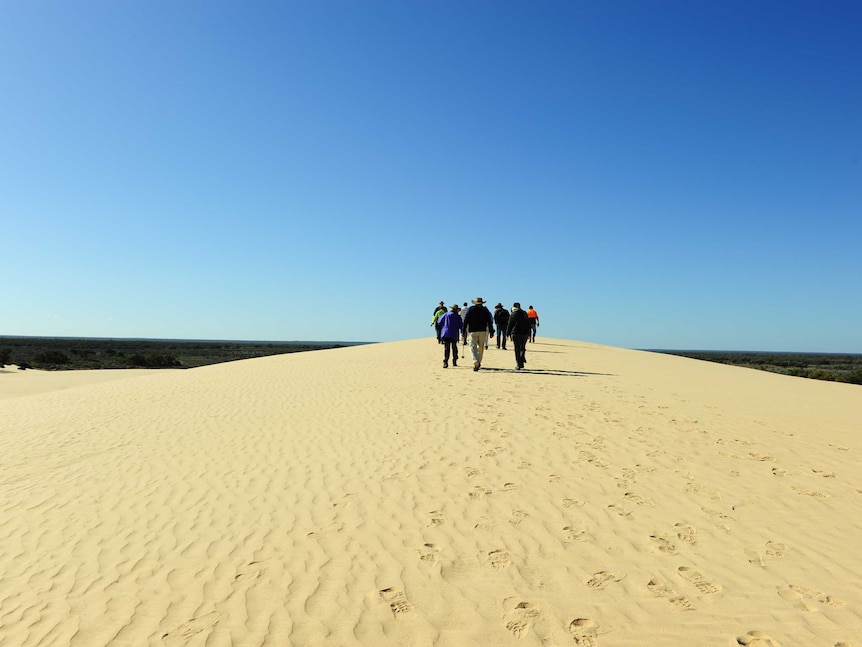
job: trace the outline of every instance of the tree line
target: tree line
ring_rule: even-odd
[[[139,340],[46,338],[26,337],[0,337],[0,368],[14,363],[20,369],[65,370],[144,368],[174,368],[181,369],[243,359],[288,353],[340,347],[353,344],[346,342],[228,342],[206,341]]]
[[[855,384],[862,384],[862,354],[794,353],[771,353],[720,351],[691,351],[655,350],[662,353],[773,372],[798,377]]]

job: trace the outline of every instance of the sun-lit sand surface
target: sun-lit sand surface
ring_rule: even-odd
[[[152,375],[154,371],[147,369],[91,370],[49,371],[29,369],[25,371],[19,371],[16,365],[0,368],[0,400],[20,396],[79,387],[86,385],[145,375]],[[154,372],[164,372],[164,370],[157,370]]]
[[[515,372],[513,352],[488,350],[482,371],[442,367],[442,349],[432,338],[262,358],[181,371],[163,371],[105,381],[78,372],[79,382],[38,386],[33,372],[0,374],[0,645],[19,646],[494,646],[498,645],[831,647],[862,644],[862,561],[857,544],[862,532],[862,387],[793,378],[680,358],[547,338],[528,346],[528,372]]]

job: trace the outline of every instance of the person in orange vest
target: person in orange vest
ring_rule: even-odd
[[[539,325],[539,316],[537,312],[532,305],[528,305],[527,315],[530,321],[531,329],[530,341],[534,344],[536,335],[537,330],[536,330]]]

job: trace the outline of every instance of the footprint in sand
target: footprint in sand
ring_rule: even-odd
[[[587,533],[585,531],[579,530],[572,526],[565,526],[563,530],[566,536],[567,541],[572,542],[580,542],[584,541],[588,539]]]
[[[749,563],[760,567],[764,567],[765,565],[764,559],[760,553],[756,551],[746,549],[745,553]]]
[[[832,472],[826,472],[823,470],[816,469],[812,469],[812,472],[824,478],[835,478],[837,477],[836,473]]]
[[[590,579],[587,580],[586,584],[594,588],[602,589],[609,583],[613,583],[621,581],[622,578],[617,577],[612,571],[600,571],[593,574]]]
[[[551,483],[556,483],[560,482],[561,478],[562,477],[558,474],[552,474],[548,475],[548,482]]]
[[[784,556],[788,550],[786,546],[782,543],[774,541],[768,541],[766,544],[766,553],[768,557],[775,558],[779,558]]]
[[[633,492],[627,492],[623,495],[627,500],[631,501],[642,507],[655,507],[655,503],[651,500],[645,499]]]
[[[515,510],[512,512],[512,516],[509,520],[509,523],[515,526],[520,525],[529,515],[528,511],[522,510]]]
[[[699,592],[706,594],[712,594],[720,592],[722,590],[720,586],[707,580],[699,571],[686,566],[682,566],[677,569],[681,577],[695,586]]]
[[[476,485],[469,493],[469,498],[472,500],[478,500],[482,498],[487,495],[492,494],[492,490],[489,489],[483,486]]]
[[[828,494],[806,488],[798,487],[793,485],[792,491],[800,495],[804,495],[822,499],[830,498],[830,495]]]
[[[445,516],[443,514],[442,510],[435,510],[428,513],[431,521],[429,525],[434,526],[439,526],[444,524],[446,520]]]
[[[647,588],[654,596],[667,598],[676,595],[676,592],[669,586],[657,580],[653,579],[647,583]]]
[[[778,593],[781,598],[792,604],[796,608],[803,611],[810,612],[814,611],[815,609],[806,603],[802,595],[790,588],[786,588],[778,587]]]
[[[677,532],[677,536],[680,540],[688,542],[693,544],[696,543],[696,533],[697,531],[695,527],[683,522],[675,523],[675,527]]]
[[[675,545],[670,541],[666,535],[654,534],[650,536],[651,545],[654,549],[661,553],[669,555],[676,555],[678,551]]]
[[[804,597],[817,600],[818,602],[835,607],[841,607],[846,606],[844,602],[838,598],[827,595],[821,591],[791,584],[788,589]]]
[[[503,485],[503,491],[507,492],[511,492],[516,491],[520,489],[520,486],[515,483],[509,482],[508,482]]]
[[[213,610],[213,612],[193,618],[179,626],[174,630],[162,635],[162,639],[166,647],[172,647],[175,645],[186,645],[190,638],[205,631],[211,631],[214,626],[219,622],[220,616],[219,612]]]
[[[617,504],[611,504],[607,506],[608,510],[624,518],[631,519],[632,517],[632,513],[627,511],[621,506]]]
[[[484,516],[477,518],[474,528],[476,529],[488,531],[494,530],[496,526],[496,522],[494,522],[491,518]]]
[[[498,549],[490,552],[487,555],[489,562],[494,569],[499,570],[507,568],[512,563],[508,552],[502,549]]]
[[[728,521],[733,521],[732,517],[720,511],[707,508],[701,508],[703,512],[707,515],[712,523],[717,527],[726,531],[730,531],[730,526],[723,522]]]
[[[437,545],[432,543],[425,543],[419,550],[420,560],[427,563],[436,563],[438,560],[440,551]]]
[[[669,586],[657,580],[650,580],[647,585],[648,590],[656,597],[667,598],[669,603],[673,605],[678,611],[690,611],[696,608],[689,598],[679,595]]]
[[[579,618],[572,621],[569,626],[569,631],[577,647],[598,647],[598,641],[597,637],[598,627],[598,623],[591,619],[583,618]]]
[[[745,647],[781,647],[780,644],[763,631],[750,631],[743,636],[737,637],[737,643]]]
[[[691,611],[696,610],[696,608],[690,599],[684,596],[676,596],[669,599],[669,601],[677,610],[684,611]]]
[[[515,609],[508,613],[504,619],[506,628],[517,638],[521,638],[523,634],[531,629],[535,621],[540,616],[540,609],[534,605],[528,602],[520,602]]]
[[[581,507],[585,505],[585,502],[581,500],[569,498],[565,498],[567,499],[563,499],[562,504],[563,508],[568,509],[575,507]]]
[[[391,588],[387,588],[379,591],[380,596],[384,601],[388,603],[395,618],[402,614],[412,612],[414,608],[407,598],[405,591]]]

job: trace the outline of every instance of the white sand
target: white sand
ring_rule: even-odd
[[[441,367],[442,350],[432,338],[413,341],[300,353],[93,383],[82,382],[40,393],[34,385],[0,401],[0,645],[151,646],[346,646],[597,645],[602,647],[862,645],[862,562],[856,544],[862,533],[862,387],[793,378],[674,357],[550,339],[528,346],[528,372],[515,373],[513,353],[489,349],[482,372]],[[15,379],[29,380],[30,372],[0,375],[0,394]]]

